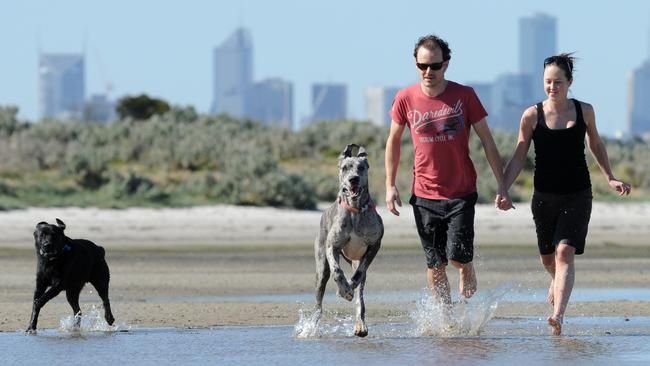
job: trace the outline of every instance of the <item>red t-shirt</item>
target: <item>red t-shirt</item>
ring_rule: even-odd
[[[423,93],[419,83],[399,91],[396,96],[390,113],[392,120],[401,125],[407,125],[411,133],[415,151],[414,174],[412,193],[419,197],[431,199],[452,199],[476,192],[476,172],[469,155],[469,142],[470,126],[486,117],[487,113],[472,88],[449,81],[443,93],[435,97],[430,97]]]

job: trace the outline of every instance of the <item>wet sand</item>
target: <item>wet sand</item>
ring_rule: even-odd
[[[35,258],[32,235],[34,225],[41,220],[53,222],[55,217],[63,219],[68,226],[66,232],[70,237],[91,239],[106,248],[111,274],[111,301],[117,322],[134,327],[206,327],[218,325],[245,325],[296,324],[299,309],[311,307],[312,302],[214,301],[217,296],[296,294],[312,296],[314,283],[313,239],[321,213],[248,207],[214,206],[185,209],[134,209],[121,211],[71,208],[35,209],[0,212],[0,331],[14,331],[25,328],[29,319],[34,282]],[[650,213],[650,204],[595,204],[586,253],[577,259],[576,287],[611,288],[646,288],[650,280],[650,230],[647,218]],[[549,280],[538,261],[533,228],[528,207],[521,205],[515,212],[501,213],[488,206],[479,206],[477,213],[477,255],[475,261],[480,289],[493,288],[508,281],[524,288],[546,288]],[[403,207],[401,217],[393,217],[380,208],[387,232],[381,251],[369,271],[366,292],[412,290],[425,287],[424,262],[409,207]],[[566,316],[650,316],[649,302],[629,301],[571,302]],[[403,303],[374,301],[366,303],[368,323],[408,320],[409,304],[418,299],[405,299]],[[503,302],[498,307],[496,317],[547,317],[551,307],[542,302]],[[39,328],[57,328],[60,317],[72,315],[62,293],[44,308],[39,319]],[[325,309],[352,314],[352,305],[341,300],[325,300]],[[82,310],[101,303],[89,285],[81,294]],[[457,285],[457,273],[449,269],[452,286]],[[327,292],[334,293],[334,284],[330,281]]]

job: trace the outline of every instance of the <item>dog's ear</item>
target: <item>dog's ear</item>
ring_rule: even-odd
[[[344,150],[341,153],[339,157],[339,159],[342,159],[347,158],[352,156],[352,149],[359,146],[355,144],[348,144]]]
[[[359,145],[358,154],[357,152],[357,157],[367,157],[368,155],[364,147],[360,146]]]
[[[66,228],[66,224],[62,221],[60,219],[56,218],[57,225],[63,230]]]

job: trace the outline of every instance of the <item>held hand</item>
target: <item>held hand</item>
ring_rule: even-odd
[[[497,192],[495,199],[495,207],[501,210],[506,211],[510,209],[515,209],[515,206],[514,206],[510,197],[507,191],[500,189]]]
[[[395,215],[398,216],[400,215],[399,211],[397,211],[395,204],[396,202],[401,208],[402,204],[397,188],[394,186],[389,188],[388,187],[386,194],[386,204],[389,211]]]
[[[610,179],[608,183],[609,183],[610,186],[618,192],[620,196],[627,195],[629,195],[631,191],[631,185],[627,183],[620,181],[616,179]]]

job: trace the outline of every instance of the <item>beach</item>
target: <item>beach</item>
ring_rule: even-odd
[[[300,310],[312,308],[315,277],[313,243],[320,218],[320,210],[304,211],[270,208],[227,206],[153,209],[35,208],[0,212],[0,331],[9,332],[24,329],[29,321],[34,285],[36,261],[32,233],[36,223],[61,218],[67,225],[66,233],[69,237],[90,239],[105,248],[111,273],[110,298],[117,322],[132,327],[161,327],[198,328],[228,325],[291,325],[297,322]],[[576,288],[612,289],[645,288],[650,281],[650,203],[623,204],[595,203],[585,253],[576,259]],[[528,204],[518,204],[516,210],[501,212],[488,205],[477,205],[475,262],[480,292],[508,283],[519,289],[548,288],[549,279],[538,260],[533,223]],[[418,299],[400,295],[425,288],[425,266],[410,207],[404,206],[399,217],[389,214],[384,207],[377,208],[385,223],[385,236],[379,253],[368,272],[366,293],[397,293],[404,298],[366,300],[367,320],[369,324],[409,319],[409,311]],[[646,301],[618,299],[607,301],[571,302],[565,316],[650,316],[650,307]],[[499,303],[495,317],[547,317],[552,308],[541,299],[533,301]],[[60,294],[41,311],[38,328],[57,328],[62,317],[72,314],[64,295]],[[102,304],[91,286],[85,286],[81,298],[82,311]],[[326,298],[324,308],[353,315],[352,304],[339,299]],[[457,284],[457,272],[449,269],[452,288]],[[335,284],[329,281],[327,294],[335,293]],[[350,268],[344,265],[347,276]]]

